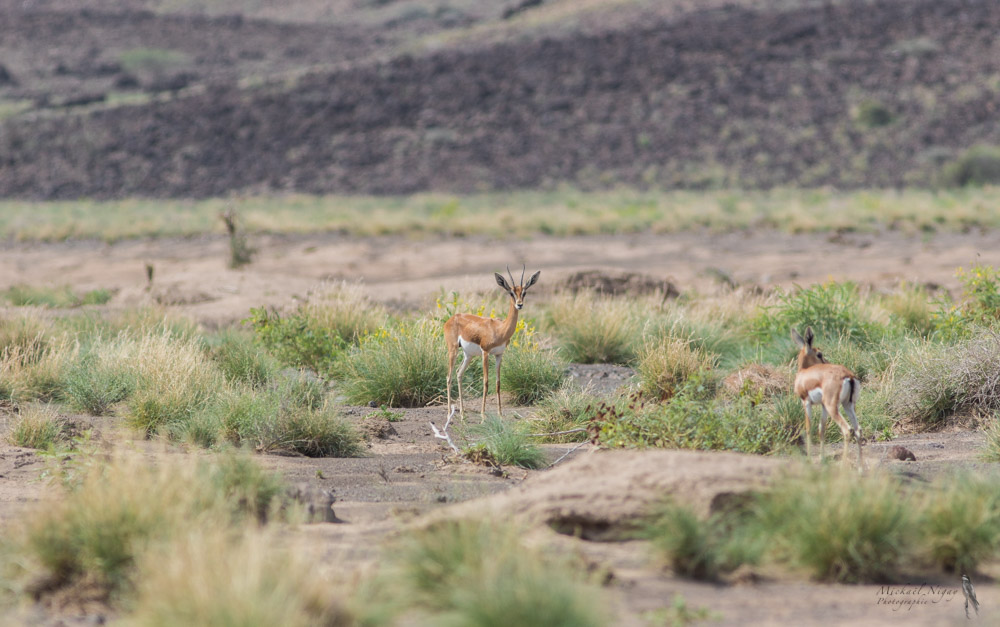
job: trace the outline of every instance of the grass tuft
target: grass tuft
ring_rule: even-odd
[[[644,391],[664,399],[672,397],[687,380],[700,373],[710,371],[714,361],[712,357],[703,351],[692,347],[689,341],[667,336],[655,339],[648,339],[639,353],[637,369]]]
[[[555,337],[558,346],[566,358],[572,363],[626,363],[635,357],[635,327],[632,307],[628,301],[586,292],[580,292],[575,295],[563,294],[555,298],[545,310],[544,328]]]
[[[51,406],[33,404],[21,405],[18,417],[14,422],[6,438],[9,443],[15,446],[45,450],[52,449],[66,438],[66,427],[65,423]]]
[[[483,422],[470,428],[470,435],[478,440],[477,446],[482,446],[499,465],[512,465],[529,469],[537,469],[543,467],[546,461],[543,451],[537,446],[513,424],[495,415],[487,415]]]

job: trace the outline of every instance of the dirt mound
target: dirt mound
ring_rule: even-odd
[[[633,528],[639,519],[666,498],[671,497],[703,514],[728,507],[767,485],[778,470],[788,463],[779,459],[724,452],[715,453],[667,450],[626,451],[613,450],[585,455],[547,472],[533,476],[516,488],[489,498],[461,504],[434,514],[440,516],[488,515],[515,516],[548,524],[557,530],[590,539],[614,539]]]
[[[761,187],[780,185],[892,186],[933,182],[943,163],[971,145],[1000,142],[991,78],[1000,50],[1000,3],[962,0],[861,0],[780,10],[731,6],[636,22],[612,32],[484,45],[472,50],[455,49],[308,75],[295,82],[240,89],[224,81],[191,96],[137,106],[108,108],[87,115],[15,116],[0,124],[0,195],[47,198],[223,195],[238,190],[253,192],[407,193],[427,189],[459,191],[544,186],[568,180],[586,188],[617,183],[691,187],[718,185]],[[275,38],[276,49],[292,55],[301,35],[298,30],[288,39]],[[262,41],[246,54],[270,54]],[[301,39],[305,55],[320,40]],[[240,38],[244,23],[222,39]],[[21,72],[4,58],[14,77]]]
[[[726,392],[733,396],[738,396],[742,394],[768,396],[783,393],[790,393],[792,386],[792,377],[790,372],[762,364],[752,364],[747,367],[731,374],[723,380],[722,385]]]
[[[662,294],[664,300],[677,297],[681,294],[678,289],[671,281],[633,272],[613,273],[607,273],[597,270],[588,270],[574,273],[563,282],[562,287],[574,293],[584,290],[591,290],[599,293],[613,296],[628,295]]]

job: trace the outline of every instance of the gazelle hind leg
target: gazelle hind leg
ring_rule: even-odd
[[[843,404],[844,411],[850,420],[854,435],[857,442],[858,450],[858,459],[859,469],[863,469],[862,437],[857,417],[855,411],[855,405],[852,398],[852,400]]]
[[[806,454],[811,457],[811,404],[808,398],[803,401],[803,405],[805,416]]]
[[[825,455],[825,441],[826,437],[825,432],[829,415],[825,406],[821,406],[821,415],[819,425],[820,453],[820,460],[822,461]]]
[[[844,463],[848,463],[848,454],[850,439],[852,434],[852,430],[848,424],[840,414],[836,406],[828,407],[824,406],[826,411],[841,430],[844,441],[843,460]]]

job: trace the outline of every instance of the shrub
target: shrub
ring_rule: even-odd
[[[653,545],[678,575],[699,580],[715,580],[722,574],[734,570],[743,563],[756,561],[760,546],[754,546],[749,536],[740,529],[735,515],[712,514],[707,520],[702,520],[688,508],[674,503],[667,503],[659,508],[647,523],[643,535],[651,540]]]
[[[370,402],[391,407],[417,407],[424,406],[442,397],[445,390],[447,371],[447,360],[444,348],[443,331],[435,321],[425,319],[391,328],[384,328],[362,339],[358,347],[347,354],[342,364],[342,392],[350,403],[365,405]],[[470,366],[465,380],[481,378],[475,376],[476,369]]]
[[[873,100],[867,100],[858,105],[854,113],[854,119],[861,127],[870,129],[889,125],[894,120],[894,116],[891,110],[881,103]]]
[[[1000,348],[1000,333],[985,330],[977,337],[952,346],[945,346],[929,344],[919,345],[906,356],[895,379],[893,409],[895,415],[925,423],[937,423],[953,413],[960,411],[995,412],[1000,410],[1000,366],[995,357]]]
[[[573,296],[563,294],[548,305],[544,318],[546,330],[553,335],[564,356],[572,363],[626,363],[635,356],[636,325],[631,307],[627,300],[595,295],[587,292],[581,292]]]
[[[260,500],[247,495],[262,495],[260,477],[244,471],[226,472],[212,469],[212,465],[174,462],[162,457],[152,466],[146,459],[136,455],[113,458],[109,463],[93,464],[84,467],[77,480],[68,484],[62,497],[47,503],[33,515],[24,519],[24,527],[15,533],[14,544],[23,557],[18,563],[29,571],[23,574],[28,577],[43,575],[44,590],[55,590],[76,582],[85,581],[111,592],[129,591],[134,583],[136,559],[153,544],[179,540],[194,529],[226,526],[248,514],[256,515]]]
[[[242,334],[230,331],[220,334],[215,340],[214,345],[209,348],[209,355],[230,382],[243,383],[256,388],[263,387],[272,381],[276,374],[278,367],[274,359],[268,354],[253,344],[252,339]]]
[[[50,449],[66,438],[66,425],[51,407],[42,405],[26,405],[20,407],[19,415],[7,435],[7,441],[15,446],[39,449]]]
[[[81,295],[74,293],[70,287],[66,286],[58,288],[21,285],[15,285],[3,292],[2,297],[14,306],[42,306],[52,308],[69,308],[84,305],[98,305],[107,303],[113,296],[112,292],[106,289],[98,289],[89,291]]]
[[[644,391],[662,398],[671,398],[684,382],[699,373],[707,371],[713,366],[713,359],[702,351],[692,348],[687,341],[667,336],[655,339],[647,340],[639,354],[637,369]]]
[[[926,290],[922,286],[903,283],[897,290],[881,299],[881,304],[889,313],[893,323],[907,331],[922,337],[929,337],[934,329],[930,299]]]
[[[956,304],[947,299],[937,301],[938,309],[931,314],[935,337],[948,341],[967,338],[975,332],[976,326],[992,326],[1000,317],[1000,272],[991,266],[976,263],[967,271],[960,267],[956,275],[962,285],[962,299]]]
[[[586,627],[606,624],[599,589],[580,580],[577,568],[572,568],[566,562],[522,544],[523,531],[513,524],[474,520],[460,520],[435,523],[421,530],[409,533],[393,546],[386,556],[388,565],[383,584],[401,604],[426,612],[430,623],[482,627],[508,625],[558,627]]]
[[[139,560],[134,608],[129,617],[130,624],[148,627],[167,627],[175,625],[224,625],[308,627],[316,625],[335,627],[356,624],[331,594],[325,582],[315,576],[316,566],[310,560],[293,557],[287,552],[276,549],[277,539],[267,532],[248,531],[234,538],[231,533],[212,529],[196,529],[185,535],[184,540],[144,553]]]
[[[360,285],[345,282],[325,286],[317,291],[301,309],[303,315],[317,327],[335,330],[339,336],[352,343],[356,343],[363,337],[386,325],[389,315],[383,307],[370,301],[365,295]]]
[[[790,292],[777,292],[778,304],[764,307],[751,321],[751,327],[760,338],[768,340],[788,335],[790,329],[800,329],[811,326],[819,337],[841,337],[864,344],[880,336],[880,329],[866,314],[859,295],[857,286],[851,282],[839,283],[831,281],[806,288],[797,288]]]
[[[942,183],[947,186],[955,187],[978,186],[993,184],[1000,184],[1000,148],[993,146],[981,145],[972,147],[960,155],[951,163],[945,165],[942,171]]]
[[[586,390],[582,390],[577,386],[570,384],[564,386],[547,396],[537,405],[527,425],[531,431],[541,433],[552,433],[577,429],[585,429],[588,423],[596,414],[597,409],[602,402],[601,398]],[[537,441],[552,442],[580,442],[588,438],[586,431],[547,437]]]
[[[276,311],[269,311],[263,308],[251,309],[251,316],[243,322],[249,322],[253,328],[257,339],[283,364],[295,367],[306,367],[324,376],[331,376],[334,371],[337,360],[347,343],[336,329],[324,327],[300,309],[284,317]]]
[[[524,468],[533,469],[541,468],[546,463],[545,454],[511,423],[495,415],[487,415],[481,424],[470,428],[470,435],[479,440],[478,445],[483,447],[498,464],[505,465],[513,465]]]
[[[995,477],[984,479],[967,473],[946,480],[942,486],[928,490],[921,506],[920,526],[923,545],[936,565],[950,572],[973,572],[977,565],[994,557],[1000,545],[1000,496],[997,492]]]
[[[704,389],[696,379],[687,383],[672,399],[665,403],[631,405],[627,407],[598,406],[594,424],[600,444],[616,447],[656,447],[707,450],[730,450],[761,454],[782,451],[798,438],[803,418],[788,414],[779,420],[773,405],[758,405],[751,399],[743,398],[730,401],[719,399],[706,399]]]
[[[285,450],[316,457],[321,456],[347,457],[360,454],[361,448],[359,436],[350,425],[331,408],[317,407],[314,398],[304,394],[294,395],[300,384],[292,382],[277,388],[262,391],[248,390],[233,392],[222,399],[211,409],[214,419],[207,421],[208,425],[218,424],[222,437],[236,444],[247,445],[260,452]],[[187,438],[197,440],[199,432],[189,432]],[[198,428],[199,422],[195,421],[194,427]]]
[[[840,582],[871,582],[888,580],[896,571],[901,557],[906,553],[915,528],[913,504],[896,479],[876,473],[863,476],[847,471],[839,472],[829,468],[808,472],[803,476],[786,479],[767,492],[761,501],[760,520],[767,530],[776,549],[794,562],[810,570],[816,579]]]

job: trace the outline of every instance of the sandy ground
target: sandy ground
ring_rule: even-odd
[[[286,304],[327,280],[361,281],[375,300],[403,308],[431,307],[438,290],[493,290],[492,271],[524,263],[543,272],[539,286],[552,286],[579,269],[628,270],[672,279],[681,290],[720,290],[712,270],[722,270],[738,282],[766,286],[848,279],[888,288],[903,280],[955,288],[954,269],[978,258],[991,265],[1000,262],[1000,234],[938,235],[925,240],[896,234],[831,236],[742,233],[560,238],[538,237],[524,242],[477,239],[356,239],[332,235],[257,238],[258,260],[239,271],[226,268],[226,242],[220,238],[136,241],[108,245],[89,242],[5,246],[0,252],[0,290],[12,284],[71,285],[76,289],[114,288],[113,307],[141,304],[155,298],[211,327],[239,321],[252,306]],[[381,539],[429,512],[448,512],[452,506],[506,516],[554,502],[552,472],[583,470],[607,453],[579,449],[552,471],[507,470],[501,474],[476,465],[448,463],[445,444],[434,438],[428,422],[445,418],[442,406],[405,410],[388,438],[370,440],[369,456],[353,459],[319,459],[261,456],[260,462],[281,472],[292,483],[305,483],[334,492],[334,510],[343,523],[309,525],[296,532],[303,545],[340,569],[347,563],[362,567],[376,559]],[[958,578],[914,575],[890,587],[819,585],[793,574],[755,571],[726,586],[677,579],[651,562],[644,542],[596,542],[552,534],[549,542],[563,543],[612,573],[609,589],[617,625],[666,624],[654,612],[670,607],[676,594],[682,595],[690,608],[708,608],[710,625],[793,624],[934,625],[965,622]],[[866,459],[921,482],[954,467],[985,468],[976,458],[984,438],[980,432],[954,432],[908,435],[896,441],[915,452],[918,462],[886,461],[887,443],[870,443]],[[32,451],[0,444],[0,528],[45,500],[47,462]],[[562,496],[575,494],[586,508],[614,507],[600,495],[612,485],[614,495],[630,495],[678,480],[670,465],[638,453],[636,475],[621,485],[623,466],[613,465],[584,489],[567,484]],[[630,379],[628,369],[604,366],[572,366],[573,378],[609,394]],[[984,618],[1000,617],[1000,588],[988,577],[998,575],[989,569],[976,584]],[[96,616],[68,612],[56,617],[27,611],[15,619],[43,624],[92,624]],[[102,441],[130,441],[109,418],[74,417],[83,426],[92,425]],[[736,467],[721,454],[698,453],[700,467],[713,482]],[[347,418],[358,423],[373,410],[366,407],[344,407]],[[570,445],[549,445],[546,452],[553,461],[570,449]],[[154,287],[146,291],[145,263],[155,266]],[[517,506],[494,508],[505,499],[517,498]],[[526,415],[529,409],[509,408],[509,416]],[[10,419],[0,411],[0,432]]]
[[[227,241],[221,237],[174,240],[127,241],[110,245],[90,242],[38,245],[9,245],[0,250],[0,289],[19,283],[31,285],[71,285],[78,289],[111,288],[119,291],[113,303],[125,305],[146,302],[152,295],[209,325],[232,323],[245,316],[251,306],[287,304],[291,298],[302,297],[324,280],[362,281],[374,299],[406,307],[428,307],[440,290],[482,291],[495,289],[490,273],[523,264],[543,272],[537,289],[552,287],[572,272],[591,269],[632,271],[672,279],[681,290],[709,291],[717,288],[716,269],[728,274],[736,281],[766,286],[848,279],[888,288],[905,281],[955,287],[954,269],[979,259],[985,263],[1000,264],[1000,234],[939,234],[925,239],[901,234],[793,235],[763,232],[719,234],[601,236],[562,238],[538,237],[529,240],[356,238],[328,234],[302,237],[261,236],[252,241],[259,251],[255,262],[238,270],[226,268]],[[154,288],[146,292],[146,263],[154,265]]]

